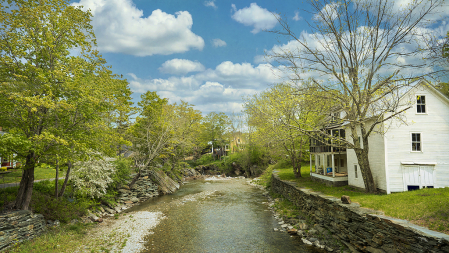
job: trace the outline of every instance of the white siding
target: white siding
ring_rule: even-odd
[[[384,138],[381,134],[374,132],[369,136],[369,157],[370,165],[374,180],[377,188],[387,191],[386,183],[385,162]],[[365,187],[361,173],[359,165],[358,167],[358,178],[355,178],[354,164],[358,164],[356,155],[353,149],[348,149],[347,152],[348,181],[348,184],[357,187],[361,188],[365,188]],[[350,129],[346,129],[346,139],[352,143],[352,140]],[[360,136],[361,133],[358,127],[357,131]],[[366,125],[369,127],[369,124]]]
[[[413,163],[422,165],[436,163],[434,173],[435,187],[442,187],[449,186],[449,106],[448,101],[429,88],[422,85],[419,85],[409,91],[403,99],[416,100],[416,95],[422,95],[426,96],[426,114],[416,114],[416,102],[412,108],[408,109],[404,115],[406,124],[396,119],[386,123],[385,126],[389,128],[386,134],[387,152],[388,157],[387,162],[390,188],[391,192],[400,192],[405,190],[404,175],[405,166],[401,164],[407,162],[409,165]],[[422,152],[411,152],[411,133],[421,133],[422,148]]]

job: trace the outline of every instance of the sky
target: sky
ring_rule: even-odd
[[[281,29],[274,15],[280,15],[287,20],[292,30],[299,34],[310,32],[307,22],[315,18],[307,9],[306,1],[289,0],[275,1],[261,0],[257,1],[235,0],[107,0],[72,0],[71,5],[82,6],[85,10],[89,8],[94,16],[92,22],[97,41],[98,49],[114,73],[121,75],[128,80],[134,102],[139,101],[141,94],[147,91],[157,91],[160,97],[168,98],[170,102],[187,101],[205,114],[212,112],[239,113],[242,109],[242,98],[250,96],[268,88],[273,84],[282,82],[284,74],[273,68],[272,62],[265,60],[265,51],[293,44],[287,37],[282,37],[267,31]],[[449,30],[449,26],[444,20],[431,27],[444,35]],[[395,1],[401,4],[410,0]]]

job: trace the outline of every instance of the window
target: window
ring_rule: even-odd
[[[426,113],[425,96],[417,96],[417,113],[424,113],[422,114]]]
[[[357,165],[354,165],[355,178],[358,178],[357,167]]]
[[[421,139],[420,133],[413,133],[411,134],[412,136],[412,151],[420,151],[422,150]]]

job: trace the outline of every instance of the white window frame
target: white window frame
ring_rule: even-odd
[[[410,132],[410,152],[415,153],[422,153],[423,151],[423,136],[422,132]],[[420,148],[419,152],[418,150],[413,150],[413,134],[419,134],[420,139],[419,144],[420,142]]]
[[[427,98],[426,94],[415,94],[415,102],[416,100],[415,104],[416,104],[415,110],[415,114],[422,115],[427,115],[428,113],[428,107],[426,99],[426,96]],[[418,103],[417,98],[418,100],[417,96],[424,97],[425,101],[423,105],[424,105],[425,111],[424,113],[420,112],[418,112]]]

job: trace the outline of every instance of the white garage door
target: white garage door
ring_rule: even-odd
[[[416,165],[403,165],[404,191],[419,189],[422,189],[423,187],[434,188],[434,166]]]

